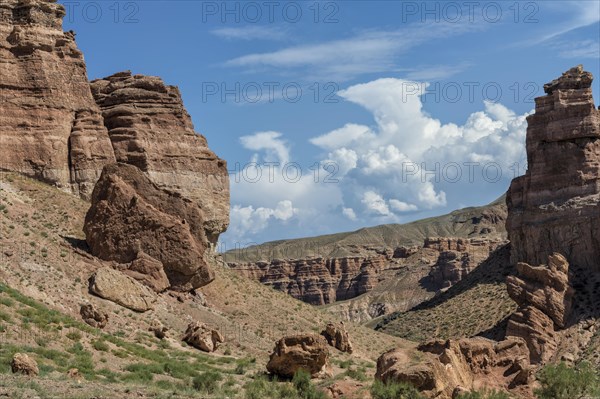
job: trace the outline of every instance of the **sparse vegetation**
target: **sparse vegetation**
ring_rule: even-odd
[[[588,397],[596,397],[600,396],[600,378],[597,371],[592,368],[589,363],[584,363],[575,368],[568,367],[565,363],[561,363],[554,365],[547,365],[539,372],[538,377],[541,387],[534,392],[539,399],[568,399]]]
[[[510,396],[506,393],[493,390],[485,391],[475,391],[465,394],[459,396],[458,399],[510,399]]]
[[[376,379],[372,386],[370,392],[373,399],[425,399],[412,385],[408,384],[392,382],[384,383]]]
[[[193,378],[193,387],[198,391],[210,394],[215,393],[219,389],[220,381],[224,378],[220,373],[213,371],[207,371]]]

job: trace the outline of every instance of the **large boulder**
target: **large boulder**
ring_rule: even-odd
[[[170,282],[164,270],[163,264],[159,261],[146,254],[142,251],[140,251],[137,256],[137,257],[127,268],[123,269],[123,273],[137,280],[150,288],[154,291],[158,293],[165,291],[170,287]]]
[[[296,372],[301,369],[310,373],[313,377],[320,374],[328,364],[329,356],[329,352],[326,340],[321,336],[306,334],[308,335],[298,335],[285,337],[277,341],[274,350],[266,367],[269,372],[280,377],[289,378],[293,377]]]
[[[350,341],[348,333],[345,328],[345,326],[342,322],[337,325],[333,323],[328,323],[325,329],[320,334],[326,339],[328,344],[343,352],[346,352],[350,354],[353,352],[353,347]]]
[[[138,272],[148,266],[150,257],[162,264],[172,288],[179,290],[189,290],[207,285],[215,278],[207,260],[213,252],[205,234],[203,218],[199,208],[192,202],[175,193],[163,190],[157,186],[137,167],[121,163],[106,166],[93,192],[91,207],[86,215],[84,229],[86,240],[93,255],[105,260],[127,263],[133,262],[134,271]],[[153,275],[161,267],[151,266]]]
[[[204,137],[194,131],[192,121],[183,104],[181,93],[177,87],[167,85],[158,77],[135,75],[127,70],[102,79],[96,80],[91,83],[93,95],[100,108],[113,145],[117,161],[134,165],[141,169],[159,188],[178,193],[190,200],[200,209],[202,226],[210,243],[216,244],[219,234],[226,230],[229,223],[229,176],[225,161],[219,158],[210,150]]]
[[[103,267],[95,272],[90,279],[90,291],[94,294],[102,298],[109,300],[132,310],[139,312],[144,312],[153,309],[153,305],[156,300],[156,296],[154,292],[134,279],[120,272],[109,267]]]
[[[40,0],[1,0],[0,5],[0,136],[1,140],[0,153],[2,169],[18,172],[35,178],[88,199],[104,165],[115,161],[113,149],[99,109],[92,96],[83,55],[77,47],[74,34],[63,31],[62,22],[65,12],[64,6],[54,1]]]
[[[109,316],[108,314],[97,309],[94,305],[90,304],[85,304],[80,307],[80,314],[84,322],[93,327],[97,328],[102,329],[106,326],[108,322]]]
[[[16,373],[30,376],[37,376],[39,373],[39,369],[37,363],[34,359],[30,357],[26,354],[20,353],[16,353],[13,357],[11,363],[11,368],[12,372],[16,374]]]
[[[193,322],[188,325],[185,335],[184,334],[183,340],[190,345],[205,352],[213,352],[218,348],[220,344],[225,342],[225,338],[223,336],[218,330],[212,329],[200,322]]]

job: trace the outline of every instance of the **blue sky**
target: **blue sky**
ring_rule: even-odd
[[[401,223],[491,201],[506,191],[512,177],[525,171],[525,116],[534,109],[533,97],[543,95],[543,85],[580,62],[589,71],[600,77],[600,1],[402,2],[398,1],[246,2],[154,1],[60,1],[68,7],[64,28],[76,30],[79,47],[84,51],[91,80],[130,68],[135,73],[161,76],[167,83],[179,86],[197,130],[206,136],[212,149],[229,163],[232,181],[232,220],[230,230],[222,236],[222,249],[270,240],[326,234],[384,223]],[[598,104],[600,82],[594,82],[594,93]]]

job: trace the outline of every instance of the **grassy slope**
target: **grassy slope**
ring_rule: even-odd
[[[232,390],[238,391],[253,372],[262,372],[275,341],[285,334],[305,332],[319,332],[333,316],[262,285],[245,279],[225,267],[216,268],[216,281],[201,290],[201,296],[187,296],[182,303],[168,294],[161,294],[155,310],[140,315],[87,293],[87,280],[92,272],[103,265],[86,253],[81,229],[88,204],[67,194],[43,184],[14,174],[0,175],[0,280],[3,284],[0,305],[2,343],[0,347],[1,370],[7,372],[7,359],[17,350],[31,353],[42,365],[42,379],[34,381],[45,391],[60,397],[76,397],[94,388],[113,397],[127,397],[127,390],[138,390],[151,397],[175,390],[181,395],[188,395],[192,377],[205,370],[216,369],[227,379],[231,377]],[[396,346],[413,346],[403,340],[346,322],[354,343],[355,353],[351,356],[332,350],[334,378],[342,378],[346,371],[336,366],[350,360],[370,376],[374,371],[374,361],[384,350]],[[190,320],[199,320],[219,329],[225,334],[227,341],[214,355],[205,355],[182,345],[179,340]],[[77,322],[79,305],[88,301],[110,314],[110,322],[103,333]],[[3,374],[0,378],[0,395],[6,389],[17,389],[19,395],[37,387],[22,379]],[[152,319],[157,319],[170,328],[171,339],[161,343],[146,331]],[[65,370],[76,366],[85,375],[81,382],[66,380]],[[173,362],[193,365],[186,371],[173,371]],[[243,367],[243,375],[235,373],[237,367]],[[57,334],[47,335],[46,330]]]
[[[338,257],[350,255],[352,246],[396,247],[403,245],[421,245],[426,237],[444,236],[455,237],[467,237],[473,234],[477,229],[475,221],[486,211],[506,213],[504,196],[486,206],[465,208],[445,215],[420,220],[406,224],[390,224],[360,229],[356,231],[313,237],[269,242],[244,249],[227,251],[224,255],[224,259],[228,262],[252,262],[261,260],[302,258],[311,256]],[[498,229],[491,235],[496,236],[505,236],[504,224],[494,226]]]
[[[405,312],[398,312],[372,321],[368,324],[383,332],[408,339],[418,341],[440,338],[441,339],[465,337],[481,334],[491,338],[498,338],[497,334],[502,332],[502,322],[516,309],[516,305],[508,296],[505,281],[507,275],[513,272],[509,260],[509,245],[500,248],[463,280],[437,296]]]

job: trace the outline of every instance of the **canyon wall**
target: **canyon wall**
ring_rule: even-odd
[[[19,172],[51,184],[88,199],[104,165],[114,162],[115,158],[110,141],[99,110],[92,96],[82,53],[77,47],[72,32],[62,32],[62,19],[66,13],[63,6],[52,1],[34,0],[29,1],[13,0],[2,0],[0,7],[0,169]]]
[[[151,181],[161,188],[178,193],[196,203],[201,210],[206,234],[210,241],[216,245],[219,234],[227,229],[229,221],[229,181],[226,162],[218,157],[209,149],[205,138],[195,132],[190,116],[184,106],[178,87],[166,85],[159,77],[135,75],[128,71],[119,73],[103,79],[93,81],[91,85],[93,94],[101,110],[115,153],[117,161],[134,165],[147,174]]]
[[[195,132],[191,119],[185,108],[178,87],[166,85],[160,78],[122,72],[89,84],[83,53],[77,48],[74,32],[63,32],[62,24],[65,8],[52,0],[4,0],[0,5],[0,169],[22,173],[89,200],[104,167],[117,161],[137,166],[161,189],[177,193],[194,202],[200,208],[204,231],[209,242],[214,245],[229,223],[229,181],[226,163],[209,149],[205,138]]]
[[[384,279],[397,279],[398,277],[383,272],[400,268],[410,274],[410,264],[416,262],[431,264],[429,278],[421,283],[433,289],[447,288],[463,278],[488,257],[490,253],[503,242],[499,240],[451,238],[427,238],[422,247],[400,247],[393,249],[365,247],[360,251],[363,255],[327,258],[319,257],[300,259],[277,259],[270,261],[236,263],[232,262],[227,263],[231,268],[248,278],[254,279],[303,301],[315,305],[322,305],[354,298],[372,290]]]

